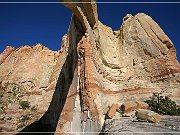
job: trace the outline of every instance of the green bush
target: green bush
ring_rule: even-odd
[[[19,104],[21,107],[21,108],[25,110],[26,109],[30,107],[30,103],[27,101],[20,101]]]
[[[151,110],[152,110],[158,113],[166,115],[180,115],[180,107],[175,103],[177,102],[172,101],[169,97],[165,96],[163,96],[159,93],[153,93],[153,94],[150,98],[150,99],[145,102],[148,104],[149,104]]]

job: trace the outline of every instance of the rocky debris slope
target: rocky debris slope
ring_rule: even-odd
[[[133,16],[129,14],[123,18],[123,22],[119,30],[114,31],[109,27],[105,25],[98,20],[98,16],[96,3],[92,0],[70,0],[71,3],[62,3],[73,12],[70,25],[67,34],[62,37],[61,51],[51,51],[47,48],[39,44],[33,47],[26,46],[18,48],[8,47],[0,56],[0,81],[1,111],[0,109],[1,117],[0,126],[2,131],[40,132],[55,132],[59,133],[82,132],[99,132],[103,129],[108,132],[115,131],[120,131],[138,128],[139,132],[144,131],[141,125],[133,128],[130,124],[122,125],[123,119],[119,108],[123,103],[125,112],[124,116],[130,116],[134,115],[127,112],[140,109],[147,109],[148,106],[141,102],[148,99],[154,92],[158,92],[169,97],[180,104],[180,65],[176,58],[176,51],[172,42],[155,21],[147,15],[142,13]],[[118,119],[119,129],[115,130],[117,124],[111,124],[113,131],[108,125],[109,118]],[[145,126],[156,126],[146,122]],[[91,3],[76,3],[78,2],[93,2]],[[127,123],[132,123],[129,117]]]

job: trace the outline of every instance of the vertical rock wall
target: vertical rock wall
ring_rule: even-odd
[[[100,131],[103,125],[105,117],[108,107],[113,105],[120,106],[123,102],[128,101],[146,100],[155,92],[160,92],[164,95],[168,96],[174,100],[179,104],[180,90],[180,65],[176,58],[176,51],[172,42],[158,25],[151,17],[142,13],[133,16],[129,14],[123,18],[123,22],[121,28],[115,31],[98,21],[97,7],[95,3],[76,3],[79,2],[95,2],[92,0],[68,0],[72,3],[62,3],[73,12],[68,32],[62,39],[62,48],[57,52],[53,52],[39,44],[33,47],[26,46],[16,49],[9,47],[0,55],[0,93],[2,97],[0,100],[3,106],[0,112],[3,116],[0,120],[0,126],[2,131],[8,131],[35,132],[55,132],[58,134],[85,132],[96,132]],[[25,109],[19,108],[18,103],[21,100],[30,102],[30,109]],[[30,110],[37,106],[37,110],[33,112]],[[14,99],[7,103],[6,98]],[[37,118],[31,118],[31,116],[37,116]],[[13,120],[9,118],[13,116]],[[21,112],[24,115],[20,116]],[[24,117],[27,119],[24,122]],[[14,121],[11,124],[10,120]],[[9,123],[10,128],[7,128]]]
[[[179,95],[179,78],[180,66],[176,58],[176,53],[172,42],[158,25],[151,17],[142,13],[134,16],[129,14],[123,18],[123,23],[120,29],[114,32],[110,27],[104,25],[100,22],[98,20],[97,10],[95,5],[91,3],[73,3],[73,2],[64,5],[71,10],[78,19],[86,33],[79,43],[78,48],[79,59],[78,62],[78,72],[80,84],[79,86],[80,90],[81,107],[83,115],[87,117],[87,113],[89,110],[93,118],[97,117],[101,127],[104,120],[103,111],[114,103],[120,104],[125,101],[144,100],[148,98],[154,92],[161,92],[165,95],[168,95],[179,103],[179,98],[175,95]],[[75,2],[81,2],[80,0]],[[90,0],[85,2],[91,2]]]

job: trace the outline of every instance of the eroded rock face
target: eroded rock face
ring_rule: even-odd
[[[92,116],[92,120],[98,118],[94,121],[99,121],[100,127],[104,121],[103,111],[114,103],[120,105],[125,102],[142,100],[143,101],[149,98],[153,92],[160,92],[170,97],[179,103],[179,88],[180,86],[179,81],[180,65],[176,58],[176,52],[172,42],[154,20],[146,14],[141,13],[134,16],[129,14],[123,18],[123,23],[120,29],[116,31],[114,31],[109,27],[94,19],[90,16],[98,17],[94,14],[94,9],[90,8],[88,10],[80,4],[70,3],[69,2],[68,7],[66,3],[65,6],[71,9],[83,26],[83,31],[86,32],[86,36],[82,38],[84,41],[89,40],[88,43],[83,41],[80,49],[83,54],[83,59],[78,58],[81,64],[77,67],[80,74],[80,87],[82,83],[84,95],[83,96],[82,106],[86,106],[84,110],[89,110]],[[96,27],[92,27],[91,23],[95,21]],[[87,15],[84,11],[92,12]],[[83,112],[86,117],[86,111]],[[148,108],[147,104],[144,108]],[[91,105],[94,105],[93,109]]]
[[[5,50],[4,50],[2,54],[0,54],[0,64],[3,63],[3,62],[12,52],[15,48],[11,46],[7,46]]]
[[[82,24],[85,27],[83,28],[87,28],[86,20],[87,22],[88,20],[88,24],[89,24],[91,28],[94,28],[98,20],[97,7],[96,2],[95,4],[95,0],[67,0],[69,1],[65,0],[61,0],[61,2],[70,2],[68,3],[63,3],[63,5],[70,9],[75,15]],[[86,18],[87,20],[84,19]],[[90,3],[91,2],[93,3]]]
[[[152,18],[147,15],[141,13],[134,16],[130,15],[124,18],[123,23],[120,30],[113,32],[111,28],[105,26],[101,23],[98,24],[100,39],[100,50],[103,64],[111,69],[115,69],[119,72],[119,76],[122,76],[124,81],[134,78],[135,79],[148,80],[152,82],[168,77],[170,74],[174,74],[179,73],[180,69],[179,63],[176,59],[176,54],[175,49],[171,41],[158,25]],[[114,77],[115,80],[118,77]],[[171,56],[169,55],[171,52]]]
[[[171,55],[175,56],[174,47],[172,42],[171,41],[163,31],[153,19],[147,15],[141,13],[134,16],[125,20],[124,21],[122,25],[123,35],[125,54],[126,59],[131,60],[125,64],[130,65],[132,66],[129,66],[130,70],[133,70],[132,74],[133,78],[141,79],[145,79],[151,81],[156,81],[168,76],[171,74],[179,73],[180,69],[179,64],[175,57],[174,58],[170,58],[169,53],[171,53]],[[173,61],[173,64],[171,64],[167,61]]]
[[[56,84],[56,80],[51,79],[53,78],[57,78],[58,75],[52,76],[53,71],[55,70],[55,66],[59,58],[59,51],[52,51],[40,44],[38,44],[33,47],[27,46],[23,46],[16,49],[12,47],[7,47],[5,51],[1,54],[1,58],[4,58],[0,66],[0,91],[1,95],[0,102],[1,102],[0,106],[2,111],[1,114],[1,120],[0,118],[1,123],[0,128],[1,126],[1,131],[5,132],[12,131],[20,131],[24,127],[31,123],[40,118],[47,109],[50,102],[52,94]]]
[[[36,86],[36,87],[41,88],[47,88],[50,82],[49,82],[53,68],[57,61],[58,56],[58,52],[54,52],[49,50],[48,48],[44,47],[40,44],[37,44],[37,45],[33,47],[27,46],[22,47],[15,50],[7,57],[1,65],[0,70],[0,80],[3,84],[4,83],[8,81],[12,81],[15,82],[20,83],[26,87],[30,87],[31,89]]]
[[[126,102],[133,102],[134,104],[128,104],[130,109],[145,108],[149,107],[141,102],[135,103],[135,101],[142,101],[146,100],[155,92],[160,92],[164,95],[168,96],[180,104],[180,65],[176,58],[176,51],[172,42],[158,25],[151,17],[142,13],[133,16],[129,14],[123,18],[123,23],[120,29],[116,31],[98,21],[97,7],[95,3],[72,3],[75,2],[82,2],[77,0],[70,3],[62,3],[74,13],[72,17],[68,33],[62,37],[61,51],[51,51],[47,48],[39,44],[33,47],[26,46],[18,48],[8,47],[0,56],[0,84],[1,92],[0,94],[2,103],[0,113],[2,113],[1,124],[1,131],[15,131],[34,132],[59,132],[63,133],[68,132],[100,132],[105,123],[105,115],[109,106],[112,106],[108,115],[113,118],[113,116],[119,117],[116,112],[116,108]],[[24,101],[25,110],[21,109],[20,101]],[[83,2],[94,2],[90,0],[83,0]],[[7,98],[12,100],[7,102]],[[10,128],[6,127],[11,124]]]

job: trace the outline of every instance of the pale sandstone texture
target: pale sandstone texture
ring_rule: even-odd
[[[0,103],[1,110],[0,117],[0,125],[1,131],[5,132],[12,131],[18,131],[29,124],[40,118],[48,108],[56,84],[56,80],[51,79],[53,78],[52,74],[55,69],[55,64],[56,66],[59,56],[59,52],[54,51],[54,52],[45,47],[40,44],[38,44],[33,47],[27,46],[23,46],[16,49],[12,47],[7,47],[1,55],[3,61],[0,65],[0,96],[1,94]],[[22,110],[23,106],[27,106],[28,107]],[[24,103],[23,105],[22,100]]]
[[[123,113],[128,113],[132,111],[134,111],[140,109],[148,109],[149,105],[146,103],[141,101],[131,102],[133,101],[129,102],[126,102],[121,105],[120,109],[122,112]]]
[[[118,110],[118,105],[116,104],[112,104],[112,105],[109,110],[108,109],[107,115],[109,118],[113,118],[115,116],[116,112],[117,108]]]
[[[16,49],[12,47],[8,47],[0,56],[0,64],[1,104],[1,112],[0,131],[7,131],[42,132],[68,133],[72,132],[75,134],[81,132],[100,132],[106,124],[105,120],[107,112],[110,118],[121,118],[120,113],[116,112],[116,108],[124,103],[124,112],[131,112],[132,110],[147,109],[148,105],[143,102],[149,98],[154,92],[158,92],[165,96],[168,96],[178,104],[180,104],[180,65],[176,57],[176,50],[172,42],[155,21],[149,16],[143,13],[134,15],[129,14],[123,18],[123,22],[121,26],[118,30],[114,31],[109,27],[105,25],[98,20],[97,6],[94,0],[70,0],[66,1],[62,0],[62,2],[71,2],[69,3],[61,3],[71,10],[73,14],[67,34],[63,36],[60,51],[52,51],[40,44],[38,44],[32,47],[28,46],[21,47]],[[22,103],[20,106],[20,101],[24,101],[24,105],[27,109],[22,110]],[[109,111],[108,106],[112,106]],[[80,3],[82,2],[90,2],[88,3]]]
[[[140,110],[137,110],[135,115],[136,115],[137,118],[142,120],[151,122],[156,123],[160,122],[161,118],[162,117],[158,114],[152,111],[147,110],[143,109],[138,109]]]

